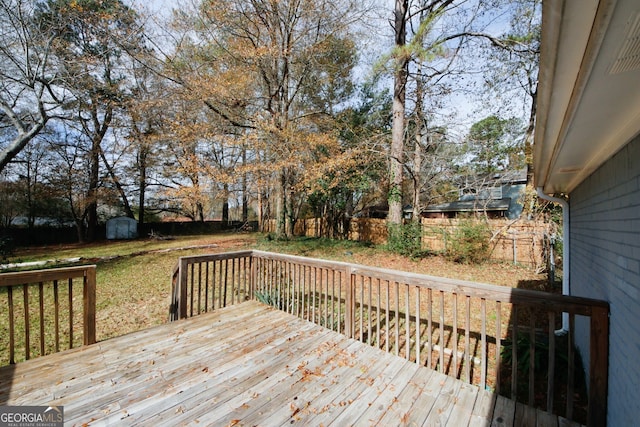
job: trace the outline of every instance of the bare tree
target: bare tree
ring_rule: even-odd
[[[34,14],[37,2],[30,0],[0,0],[0,80],[0,127],[2,134],[0,141],[0,171],[4,169],[33,138],[41,132],[64,100],[63,92],[56,88],[61,78],[52,70],[55,35],[43,30],[36,22]]]
[[[100,165],[103,160],[113,180],[114,175],[106,159],[102,145],[110,130],[114,117],[122,107],[126,96],[124,88],[126,81],[119,66],[126,51],[134,51],[139,42],[136,14],[119,0],[87,0],[81,4],[70,0],[49,0],[40,5],[37,16],[42,29],[55,35],[54,52],[57,63],[56,73],[63,77],[60,84],[74,96],[73,101],[65,104],[66,120],[91,142],[89,168],[90,172],[86,198],[89,202],[87,218],[87,241],[95,240],[98,221],[98,198],[101,181]]]

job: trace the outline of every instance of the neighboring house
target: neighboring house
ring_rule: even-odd
[[[565,256],[569,256],[570,294],[606,300],[610,303],[609,363],[607,415],[608,426],[631,426],[640,423],[640,400],[637,395],[640,381],[640,2],[636,0],[557,0],[544,2],[541,56],[538,95],[538,109],[534,150],[534,183],[547,195],[567,195],[569,207],[568,240],[564,245]],[[584,359],[589,357],[586,338],[588,325],[576,318],[576,340]]]
[[[454,218],[461,214],[478,213],[485,214],[491,218],[499,218],[518,219],[523,209],[522,201],[527,182],[527,169],[513,171],[497,172],[490,175],[471,180],[467,179],[459,185],[459,200],[452,202],[427,206],[422,211],[422,216],[429,218]]]

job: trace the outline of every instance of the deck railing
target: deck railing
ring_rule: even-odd
[[[604,425],[606,421],[609,304],[602,301],[469,282],[352,264],[256,251],[241,252],[182,258],[174,271],[171,312],[171,320],[188,317],[249,299],[256,299],[292,314],[415,362],[546,411],[582,421],[592,426]],[[574,322],[581,317],[588,319],[590,330],[589,366],[585,367],[586,380],[581,375],[580,360],[575,351]],[[559,336],[554,332],[560,327],[562,313],[568,313],[570,326],[567,335]]]
[[[76,346],[96,343],[96,265],[75,267],[0,274],[0,294],[6,302],[6,313],[0,321],[0,340],[3,348],[8,348],[8,360],[0,360],[0,365],[11,364]]]

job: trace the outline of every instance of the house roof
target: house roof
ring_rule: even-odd
[[[424,213],[455,212],[465,212],[488,211],[508,211],[510,204],[510,198],[503,198],[505,199],[493,200],[486,200],[480,201],[476,200],[464,201],[459,201],[427,206],[421,211]]]
[[[535,185],[543,188],[545,193],[568,193],[639,133],[640,129],[640,5],[637,0],[559,0],[543,2],[542,38],[534,151],[534,167]]]
[[[492,172],[488,174],[476,175],[466,175],[462,176],[457,179],[457,185],[462,186],[466,186],[470,184],[473,184],[479,187],[484,187],[500,185],[522,184],[527,182],[528,171],[526,167],[526,168]]]

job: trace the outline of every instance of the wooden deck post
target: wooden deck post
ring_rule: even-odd
[[[257,274],[257,268],[256,263],[253,254],[248,258],[249,262],[249,298],[253,301],[255,298],[255,286]]]
[[[345,335],[350,338],[353,338],[354,334],[355,324],[355,285],[354,281],[355,279],[352,268],[348,265],[345,272],[346,297],[345,302],[346,305],[345,310]]]
[[[84,345],[94,344],[96,341],[96,266],[94,265],[86,267],[84,279],[83,294],[83,309]]]
[[[589,399],[587,425],[591,427],[600,426],[606,426],[607,414],[608,370],[609,330],[609,307],[593,306],[590,324],[590,352]]]
[[[181,258],[179,262],[178,287],[179,288],[178,293],[179,297],[178,304],[178,319],[182,319],[187,318],[187,290],[188,268],[188,260]]]

